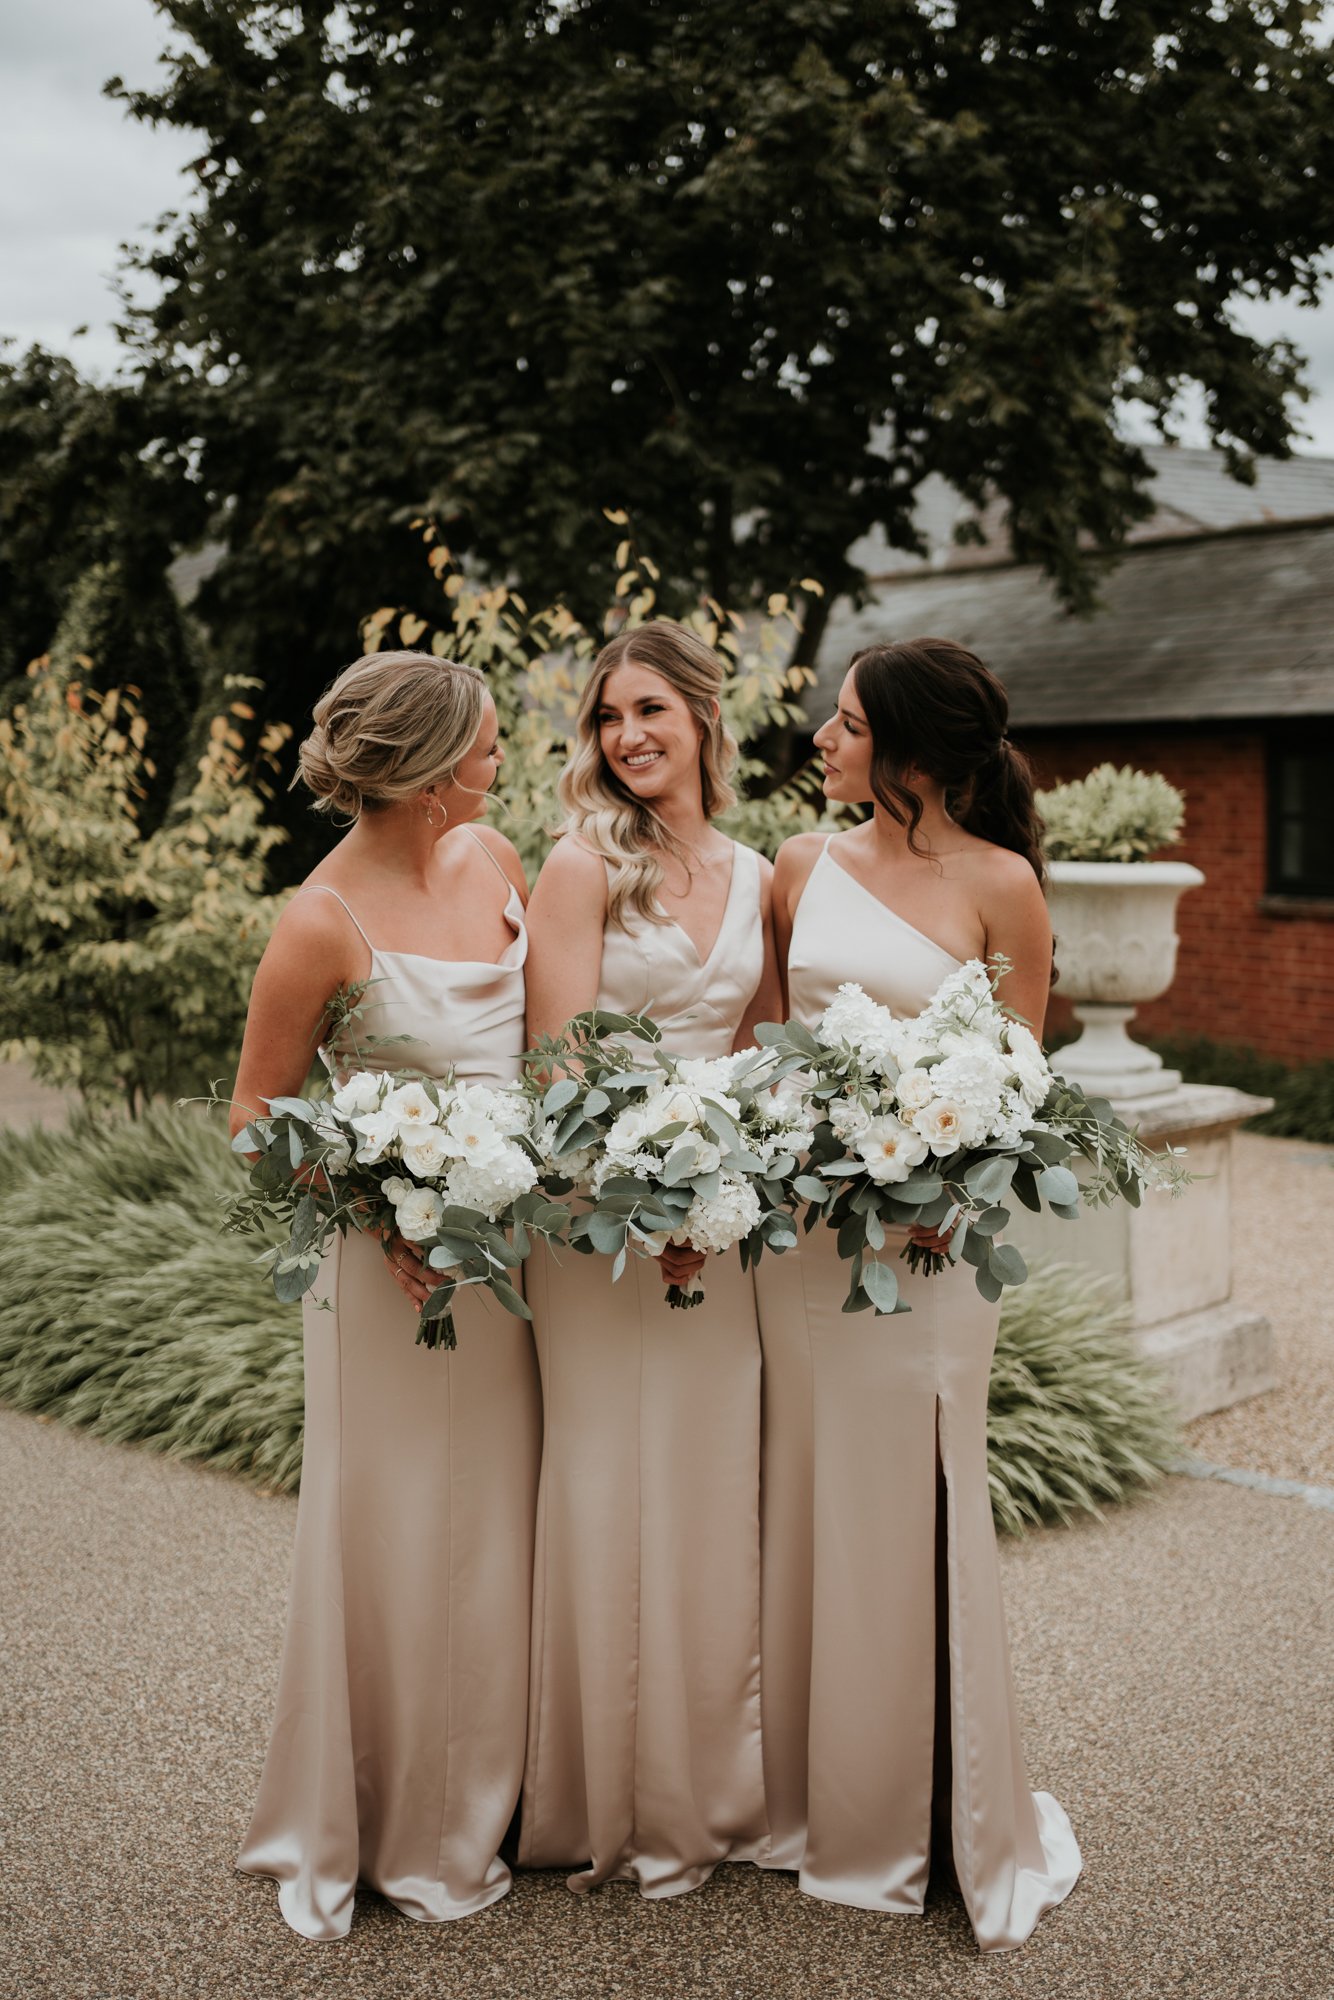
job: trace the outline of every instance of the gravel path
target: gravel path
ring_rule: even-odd
[[[1334,1151],[1304,1142],[1239,1134],[1234,1189],[1235,1297],[1267,1314],[1274,1330],[1280,1387],[1193,1423],[1186,1434],[1189,1450],[1211,1463],[1334,1488]]]
[[[680,1901],[650,1904],[617,1885],[576,1899],[555,1875],[528,1876],[494,1909],[455,1925],[416,1926],[367,1893],[347,1941],[310,1945],[282,1926],[271,1885],[237,1876],[230,1865],[252,1802],[273,1694],[295,1507],[222,1478],[0,1411],[0,1993],[28,2000],[490,2000],[776,2000],[1015,1996],[1020,2000],[1319,2000],[1334,1993],[1328,1827],[1334,1772],[1334,1517],[1298,1501],[1183,1479],[1105,1520],[1007,1545],[1002,1557],[1032,1782],[1055,1791],[1070,1810],[1087,1858],[1086,1879],[1019,1954],[980,1958],[956,1899],[934,1894],[924,1920],[881,1918],[804,1899],[791,1879],[736,1866]]]

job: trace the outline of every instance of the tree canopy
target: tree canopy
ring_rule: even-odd
[[[1334,238],[1334,124],[1328,116],[1331,68],[1307,0],[1083,0],[1060,8],[1032,0],[560,0],[157,0],[176,36],[161,89],[125,93],[135,115],[202,130],[197,206],[169,221],[139,259],[161,291],[132,327],[146,394],[171,420],[228,551],[202,606],[295,712],[347,654],[356,619],[374,605],[411,598],[419,556],[403,525],[425,512],[480,566],[588,611],[607,565],[606,506],[625,508],[664,570],[664,607],[710,592],[737,604],[813,576],[833,595],[859,586],[847,550],[873,526],[908,544],[915,487],[936,470],[976,499],[991,487],[1007,497],[1017,553],[1043,561],[1072,604],[1088,603],[1092,556],[1147,510],[1143,456],[1118,432],[1118,400],[1133,394],[1166,424],[1183,383],[1201,383],[1212,434],[1235,458],[1287,451],[1298,359],[1239,330],[1236,298],[1317,289],[1319,257]]]

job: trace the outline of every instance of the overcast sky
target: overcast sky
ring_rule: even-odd
[[[0,0],[0,335],[70,353],[85,372],[106,376],[116,367],[117,345],[110,326],[117,309],[111,281],[122,242],[141,239],[158,216],[187,198],[182,169],[196,151],[190,134],[142,127],[100,93],[105,78],[120,73],[132,87],[151,83],[166,31],[150,0]],[[1307,356],[1315,396],[1299,420],[1313,435],[1300,448],[1334,455],[1334,282],[1327,303],[1313,313],[1282,301],[1245,309],[1245,323],[1265,339],[1286,333]],[[1208,441],[1196,424],[1188,424],[1186,442]],[[87,334],[75,339],[75,328],[87,324]]]

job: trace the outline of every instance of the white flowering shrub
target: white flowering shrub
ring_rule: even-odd
[[[1037,792],[1036,801],[1044,822],[1044,852],[1048,861],[1132,862],[1145,859],[1180,839],[1185,809],[1184,795],[1161,774],[1103,763],[1080,779]]]

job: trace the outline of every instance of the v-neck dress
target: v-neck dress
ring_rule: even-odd
[[[526,1274],[544,1396],[544,1441],[536,1544],[530,1720],[518,1859],[522,1865],[572,1868],[569,1887],[584,1891],[610,1879],[632,1879],[647,1898],[692,1890],[726,1859],[760,1859],[766,1849],[759,1705],[759,1354],[753,1288],[735,1250],[709,1259],[703,1305],[671,1311],[658,1264],[632,1255],[616,1283],[609,1260],[564,1253],[559,1263],[538,1246]],[[763,971],[759,858],[738,844],[722,929],[704,962],[679,924],[638,921],[606,930],[597,1005],[654,1016],[669,1051],[698,1057],[727,1054]]]
[[[773,1866],[798,1870],[799,1886],[813,1897],[888,1913],[921,1911],[929,1874],[937,1741],[937,1688],[947,1686],[951,1795],[936,1802],[937,1815],[952,1825],[953,1860],[976,1939],[987,1950],[1017,1946],[1074,1885],[1082,1862],[1068,1818],[1052,1796],[1028,1790],[1011,1680],[987,1473],[987,1398],[1000,1307],[983,1301],[965,1264],[929,1278],[894,1264],[910,1315],[843,1314],[848,1275],[832,1230],[818,1226],[792,1251],[759,1264],[755,1281],[764,1355],[762,1676],[765,1765]],[[787,970],[792,1014],[813,1026],[842,983],[853,980],[900,1017],[917,1013],[960,962],[885,906],[824,848],[796,909]],[[937,1575],[937,1440],[946,1496],[944,1576]],[[938,1592],[949,1674],[936,1659]]]
[[[277,1878],[280,1910],[293,1930],[320,1940],[347,1933],[358,1879],[375,1888],[407,1916],[429,1922],[464,1916],[505,1895],[511,1874],[499,1855],[520,1791],[526,1723],[532,1540],[540,1446],[539,1382],[528,1325],[473,1288],[456,1297],[457,1350],[416,1346],[417,1313],[393,1281],[377,1240],[356,1234],[334,1241],[305,1307],[305,1439],[288,1617],[273,1729],[252,1821],[238,1863],[245,1872]],[[356,1066],[409,1066],[495,1085],[515,1079],[524,1049],[526,935],[521,900],[509,882],[504,915],[516,935],[499,962],[452,962],[374,948],[363,1027],[367,1037],[409,1037],[358,1060]]]

